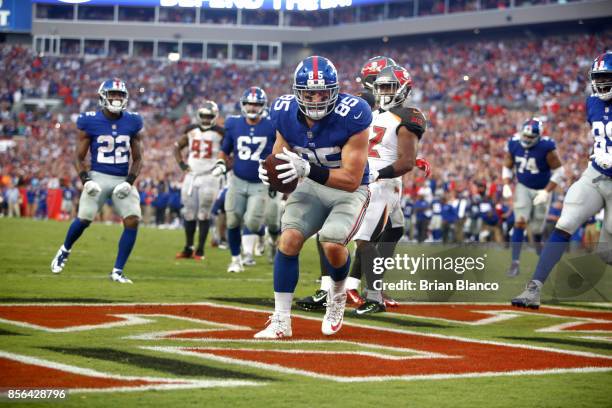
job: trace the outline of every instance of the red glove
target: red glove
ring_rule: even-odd
[[[429,162],[426,159],[422,158],[416,158],[416,166],[421,170],[425,172],[425,176],[428,177],[431,175],[431,166]]]

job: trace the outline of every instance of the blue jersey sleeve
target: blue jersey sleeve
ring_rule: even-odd
[[[88,130],[88,115],[85,113],[80,113],[77,119],[76,124],[77,128],[82,131],[89,133]]]
[[[133,112],[132,116],[133,116],[134,127],[133,134],[131,135],[135,135],[143,129],[144,125],[143,119],[141,115]]]
[[[233,149],[233,136],[232,131],[234,122],[233,118],[229,117],[225,120],[224,131],[224,135],[221,148],[224,153],[228,156],[232,153]]]
[[[358,103],[352,107],[346,117],[347,125],[347,129],[350,135],[353,135],[360,132],[369,127],[372,121],[373,117],[371,109],[367,102],[361,98],[357,97],[353,97],[358,100]]]

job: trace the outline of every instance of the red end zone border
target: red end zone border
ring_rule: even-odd
[[[283,344],[295,344],[295,349],[289,350],[256,348],[263,341],[253,340],[252,335],[264,325],[269,313],[254,309],[205,303],[189,304],[16,304],[0,306],[0,322],[56,333],[149,323],[152,318],[161,316],[216,325],[220,329],[204,330],[190,330],[173,333],[153,333],[148,337],[151,341],[157,338],[222,344],[199,347],[144,347],[162,352],[183,354],[227,363],[344,382],[351,381],[411,380],[605,371],[612,371],[612,356],[591,353],[477,340],[459,337],[383,328],[347,323],[339,334],[331,338],[320,333],[320,318],[293,316],[294,337]],[[438,304],[430,305],[418,304],[413,306],[405,305],[397,312],[423,317],[483,324],[492,323],[491,314],[517,310],[501,305]],[[545,308],[538,312],[526,312],[544,316],[567,317],[589,321],[585,328],[591,329],[594,322],[609,325],[612,321],[612,312],[591,311],[555,307]],[[359,351],[324,351],[325,341],[360,345]],[[403,357],[361,351],[362,347],[394,350],[414,354]],[[299,344],[319,342],[322,350],[301,350]],[[165,387],[179,384],[161,379],[167,383],[148,385]],[[34,364],[40,367],[58,368],[46,364]],[[29,364],[23,359],[13,359],[23,364]],[[6,387],[4,379],[0,379],[0,387]],[[231,381],[218,381],[224,385],[230,385]],[[145,387],[141,383],[127,386]],[[239,348],[230,346],[239,342]],[[185,387],[189,380],[181,381]]]

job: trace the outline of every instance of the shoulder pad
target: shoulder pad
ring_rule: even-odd
[[[400,117],[400,123],[397,127],[404,126],[410,131],[416,134],[419,140],[425,132],[427,127],[426,119],[422,112],[418,109],[413,107],[396,107],[389,110],[389,111],[394,114]]]
[[[199,125],[195,124],[191,124],[187,126],[186,127],[183,133],[188,133],[193,130],[199,128]]]
[[[215,125],[210,129],[218,133],[222,136],[224,135],[225,131],[226,130],[222,127],[218,125]]]
[[[520,135],[515,135],[511,137],[510,141],[520,141]]]

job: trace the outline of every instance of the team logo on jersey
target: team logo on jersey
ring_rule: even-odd
[[[307,131],[307,138],[309,139],[313,139],[314,136],[313,135],[312,131]]]

